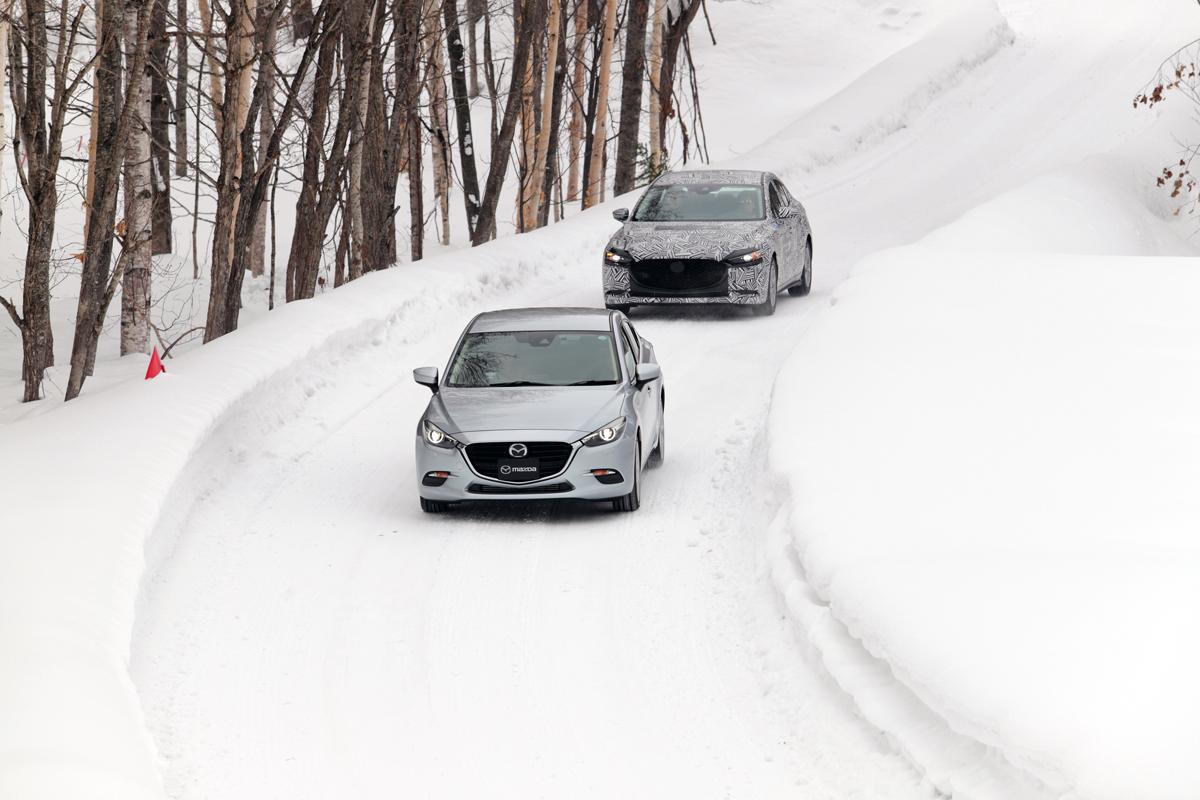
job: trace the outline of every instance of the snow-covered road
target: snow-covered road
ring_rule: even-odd
[[[384,361],[368,347],[314,363],[303,406],[258,434],[253,424],[228,426],[204,444],[175,491],[174,508],[157,529],[135,633],[132,672],[174,797],[474,797],[901,798],[930,796],[921,776],[857,715],[797,635],[764,575],[764,532],[777,508],[764,472],[765,422],[777,368],[859,256],[919,237],[1004,189],[1080,156],[1070,126],[1089,123],[1092,106],[1063,110],[1059,95],[1086,73],[1100,94],[1124,91],[1105,80],[1127,66],[1111,41],[1063,55],[1049,34],[1059,22],[1048,8],[1037,30],[1020,29],[1026,2],[1003,3],[1018,36],[988,2],[913,5],[948,18],[947,26],[861,77],[737,163],[778,170],[810,210],[816,236],[815,291],[806,299],[781,298],[777,316],[765,320],[733,312],[634,313],[641,332],[654,342],[668,379],[667,464],[647,474],[643,508],[632,516],[571,504],[471,508],[434,518],[420,514],[413,489],[411,432],[427,394],[406,377],[411,366],[442,363],[471,310],[453,305],[433,329],[406,331]],[[602,209],[561,226],[581,233],[581,244],[548,272],[546,285],[496,289],[492,305],[594,305],[599,296],[596,239],[610,228]]]

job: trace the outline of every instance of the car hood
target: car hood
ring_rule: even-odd
[[[773,233],[778,224],[774,219],[736,222],[626,222],[620,231],[612,237],[608,246],[624,250],[638,260],[664,258],[700,258],[723,259],[735,250],[761,246]]]
[[[552,430],[577,433],[581,437],[623,414],[623,385],[580,387],[459,388],[442,388],[431,400],[426,417],[449,434],[493,431]]]

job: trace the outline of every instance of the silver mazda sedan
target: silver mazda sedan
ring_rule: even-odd
[[[617,511],[635,511],[639,507],[643,467],[664,457],[664,385],[652,344],[640,336],[623,313],[599,309],[567,308],[529,308],[480,313],[463,331],[444,376],[434,366],[414,369],[414,379],[434,393],[416,429],[416,476],[422,510],[432,513],[445,512],[454,502],[476,500],[525,500],[570,498],[611,501]]]

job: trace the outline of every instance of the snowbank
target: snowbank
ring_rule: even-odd
[[[771,420],[773,469],[782,477],[789,510],[775,541],[775,577],[826,656],[828,666],[865,713],[915,758],[938,787],[957,796],[1005,797],[1005,761],[1058,796],[1071,791],[1095,800],[1194,797],[1199,793],[1200,695],[1192,666],[1200,655],[1200,550],[1193,522],[1200,517],[1200,324],[1194,312],[1200,281],[1196,260],[953,251],[922,245],[878,254],[865,261],[806,335],[778,379]],[[796,596],[801,576],[816,596]],[[860,641],[872,657],[854,650],[847,637]]]
[[[403,369],[386,358],[389,344],[427,334],[442,325],[457,326],[513,289],[536,282],[551,287],[569,277],[580,260],[563,254],[599,253],[612,226],[602,212],[483,248],[373,275],[315,301],[290,304],[250,327],[169,363],[170,373],[153,381],[131,383],[79,399],[53,412],[0,429],[0,509],[0,638],[6,651],[0,670],[0,796],[27,798],[95,797],[148,798],[162,795],[154,754],[126,668],[148,538],[192,452],[232,425],[250,433],[288,424],[290,412],[320,392],[327,382],[323,368],[366,348],[379,351],[373,381],[393,385]]]

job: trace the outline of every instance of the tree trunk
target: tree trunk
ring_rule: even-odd
[[[521,90],[520,99],[521,141],[518,160],[519,176],[519,189],[517,197],[518,232],[526,232],[535,226],[537,188],[541,183],[535,176],[537,125],[535,99],[542,77],[539,68],[542,62],[540,49],[534,49],[528,65],[519,76],[514,71],[514,78],[519,77]],[[527,0],[521,11],[521,16],[527,15],[540,16],[541,0]],[[521,23],[517,13],[518,6],[514,6],[514,28]],[[541,25],[536,25],[537,36],[541,36]]]
[[[450,238],[450,217],[449,194],[451,179],[451,157],[445,81],[444,77],[445,65],[442,48],[442,28],[439,23],[438,0],[424,0],[423,18],[427,21],[427,29],[424,33],[426,49],[426,82],[430,111],[432,160],[435,204],[440,218],[440,241],[448,246]]]
[[[527,230],[545,224],[542,210],[548,206],[550,196],[545,178],[552,137],[557,138],[557,96],[561,91],[561,84],[558,77],[561,25],[561,0],[549,0],[547,31],[548,36],[543,84],[542,115],[535,150],[533,166],[530,176],[531,213]]]
[[[666,121],[673,113],[671,99],[678,53],[688,28],[703,4],[698,0],[693,0],[688,7],[683,9],[679,17],[670,20],[670,9],[667,10],[668,23],[663,31],[662,61],[659,73],[659,88],[660,104],[658,109],[659,117],[659,131],[660,141],[665,138]],[[659,161],[660,166],[670,158],[663,145]]]
[[[549,125],[549,140],[545,163],[542,170],[541,199],[538,212],[537,227],[543,227],[548,224],[550,207],[554,202],[552,190],[556,183],[560,186],[559,194],[561,195],[561,181],[558,166],[559,158],[559,138],[566,72],[565,67],[567,55],[566,44],[567,21],[564,16],[561,21],[557,48],[558,52],[557,59],[559,66],[554,75],[548,121],[544,117],[544,124]]]
[[[264,3],[259,6],[256,22],[256,33],[262,45],[259,67],[259,80],[263,83],[265,100],[260,111],[259,120],[258,168],[262,167],[265,160],[265,149],[274,132],[274,98],[276,78],[274,57],[277,34],[277,15],[271,13],[271,7]],[[267,206],[263,204],[260,208],[256,218],[251,246],[250,261],[251,274],[260,278],[265,271]]]
[[[98,133],[94,174],[93,197],[85,238],[87,245],[82,271],[80,293],[66,396],[67,401],[79,395],[85,380],[93,372],[98,343],[109,306],[124,275],[130,252],[125,249],[110,275],[115,222],[124,148],[121,143],[129,141],[131,129],[138,124],[139,101],[132,93],[142,88],[143,82],[135,81],[121,93],[124,74],[146,74],[150,6],[147,2],[129,4],[116,0],[101,3],[100,50],[97,55],[96,76],[100,108],[96,118]],[[127,12],[134,17],[136,44],[128,69],[123,68],[122,51]]]
[[[188,0],[177,0],[176,9],[176,61],[174,115],[175,137],[175,176],[187,178],[188,172],[187,154],[188,148],[187,117],[187,94],[189,78],[188,29]]]
[[[8,66],[8,43],[10,27],[9,15],[13,6],[13,0],[0,0],[0,198],[6,195],[5,170],[8,163],[8,124],[6,110],[7,103],[4,99],[4,91]],[[3,219],[3,207],[0,203],[0,219]]]
[[[626,18],[626,33],[625,58],[623,68],[621,101],[613,194],[620,195],[632,190],[636,184],[637,151],[643,91],[643,77],[645,69],[645,43],[648,7],[648,0],[630,0]]]
[[[473,98],[480,96],[480,88],[478,74],[477,39],[477,22],[480,16],[478,8],[478,0],[467,0],[467,33],[468,39],[467,54],[469,66],[469,96]],[[457,14],[454,26],[457,30]]]
[[[568,133],[569,149],[568,180],[566,201],[578,200],[579,195],[581,145],[584,137],[583,122],[584,115],[585,65],[588,24],[589,0],[576,0],[575,23],[573,47],[573,56],[574,60],[571,97],[571,117]]]
[[[607,135],[607,111],[608,89],[614,39],[616,15],[618,0],[606,0],[606,14],[601,45],[601,51],[598,58],[599,72],[596,112],[587,182],[584,188],[583,205],[585,209],[597,203],[601,189],[605,181],[604,154]]]
[[[364,148],[370,159],[370,167],[363,172],[362,200],[363,236],[363,272],[385,269],[396,262],[396,191],[401,163],[407,159],[407,145],[403,135],[405,114],[402,98],[407,94],[397,90],[390,111],[386,95],[385,66],[385,50],[395,51],[396,27],[392,26],[392,40],[385,49],[382,39],[389,15],[395,19],[405,12],[403,3],[393,0],[389,10],[383,2],[377,3],[367,95],[368,99]]]
[[[469,237],[473,239],[478,220],[480,192],[474,152],[474,144],[467,84],[463,72],[463,48],[459,30],[456,0],[444,0],[443,9],[446,34],[460,155],[460,168]]]
[[[28,210],[27,244],[21,315],[8,298],[0,302],[22,332],[22,376],[24,384],[23,400],[28,402],[40,399],[45,370],[54,364],[53,339],[50,317],[50,280],[49,269],[57,209],[57,177],[66,112],[83,77],[83,70],[73,80],[67,75],[84,9],[79,9],[68,30],[67,6],[59,9],[56,47],[49,51],[47,37],[48,19],[44,0],[24,0],[24,17],[14,54],[12,97],[17,119],[17,139],[23,157],[18,163]],[[47,60],[54,66],[48,82]],[[47,105],[52,109],[47,120]]]
[[[519,77],[525,74],[530,58],[532,43],[536,30],[537,16],[531,13],[523,15],[521,28],[517,32],[513,49],[512,74],[503,119],[493,143],[491,161],[483,198],[481,203],[479,223],[472,239],[472,245],[478,245],[491,239],[495,233],[498,202],[508,164],[507,155],[511,150],[516,128],[517,116],[520,109],[519,91],[521,86]]]
[[[310,36],[313,28],[314,14],[311,0],[292,0],[292,15],[293,43]]]
[[[312,111],[307,126],[303,173],[296,209],[296,220],[287,263],[285,297],[288,302],[313,297],[317,287],[320,262],[326,229],[337,202],[338,188],[342,180],[351,115],[339,112],[332,146],[325,153],[324,136],[333,96],[332,88],[338,37],[327,32],[321,44],[313,87]],[[347,105],[349,89],[339,103],[343,110]]]
[[[120,330],[120,355],[149,352],[149,317],[152,258],[152,208],[153,202],[151,136],[151,78],[148,65],[137,72],[132,71],[138,64],[138,29],[137,0],[126,4],[123,34],[129,90],[128,102],[134,103],[134,121],[124,142],[124,164],[123,168],[125,229],[123,249],[128,250],[122,284]],[[157,14],[157,9],[151,13],[152,20]],[[158,0],[148,1],[158,6]]]
[[[655,178],[662,170],[663,144],[662,108],[663,104],[660,88],[662,61],[664,16],[667,0],[654,0],[654,12],[651,27],[651,43],[648,61],[649,97],[649,130],[648,165],[651,179]]]
[[[150,99],[150,115],[147,121],[150,127],[152,212],[151,219],[152,240],[151,251],[155,255],[172,253],[172,227],[173,215],[171,203],[171,148],[169,131],[171,112],[171,103],[168,77],[167,53],[169,41],[167,30],[167,0],[152,0],[149,61]]]
[[[375,6],[375,0],[352,0],[346,5],[347,23],[345,30],[345,46],[348,57],[349,82],[355,88],[352,100],[347,110],[352,116],[349,162],[349,185],[347,191],[347,209],[350,240],[348,278],[353,281],[362,275],[366,236],[362,208],[364,157],[364,144],[367,130],[366,119],[368,110],[370,73],[374,52],[372,47]]]

